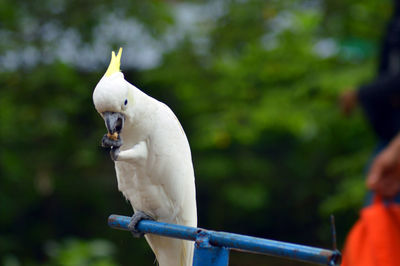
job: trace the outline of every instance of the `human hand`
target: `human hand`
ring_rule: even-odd
[[[356,106],[358,102],[358,94],[357,90],[351,89],[349,89],[345,91],[339,96],[339,99],[340,109],[343,114],[347,116],[351,115],[352,112]]]
[[[384,197],[389,198],[395,196],[400,190],[400,136],[397,137],[390,143],[388,147],[387,147],[377,155],[371,166],[367,179],[367,187],[373,190],[380,195]]]

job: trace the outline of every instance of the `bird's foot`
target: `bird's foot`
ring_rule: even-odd
[[[115,161],[118,159],[118,154],[119,156],[120,151],[119,147],[112,147],[110,151],[110,155],[112,160]]]
[[[108,134],[105,134],[102,139],[101,142],[101,146],[107,148],[112,148],[110,147],[118,148],[122,146],[123,142],[119,134],[117,139],[112,139],[108,137]]]
[[[122,146],[123,142],[119,134],[118,136],[119,137],[115,140],[108,137],[108,134],[105,134],[102,139],[101,144],[101,146],[107,148],[111,148],[110,151],[110,155],[112,160],[115,161],[117,160],[120,150],[119,148]]]
[[[131,232],[134,237],[139,238],[145,235],[143,234],[145,233],[139,232],[136,228],[137,224],[142,220],[154,220],[153,218],[141,211],[135,211],[128,226],[129,231]]]

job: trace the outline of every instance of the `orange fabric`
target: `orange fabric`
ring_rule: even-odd
[[[353,227],[347,237],[343,251],[342,266],[400,266],[400,205],[394,203],[384,204],[381,199],[376,198],[373,204],[361,210],[359,219]]]

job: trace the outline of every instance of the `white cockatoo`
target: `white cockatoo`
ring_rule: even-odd
[[[197,227],[197,218],[194,173],[189,144],[185,134],[177,118],[167,105],[147,95],[125,80],[123,75],[120,71],[120,60],[122,52],[122,47],[116,56],[113,51],[110,64],[106,72],[97,85],[93,93],[93,100],[96,110],[104,119],[108,132],[102,139],[102,146],[111,148],[111,157],[114,161],[119,189],[132,205],[134,212],[129,227],[134,235],[140,235],[135,229],[136,224],[142,219],[152,219],[156,221]],[[145,237],[156,257],[160,266],[192,266],[194,242],[146,234]]]

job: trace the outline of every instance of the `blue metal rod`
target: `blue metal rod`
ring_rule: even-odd
[[[324,265],[329,265],[331,266],[340,264],[340,252],[301,245],[293,244],[277,241],[225,232],[220,232],[184,226],[147,220],[143,220],[138,223],[137,228],[140,232],[153,234],[170,237],[195,241],[199,233],[205,232],[210,236],[209,241],[212,245],[225,247],[245,251],[255,252],[275,256],[281,257]],[[110,215],[108,219],[109,226],[115,229],[128,230],[128,225],[132,217],[114,215]]]

